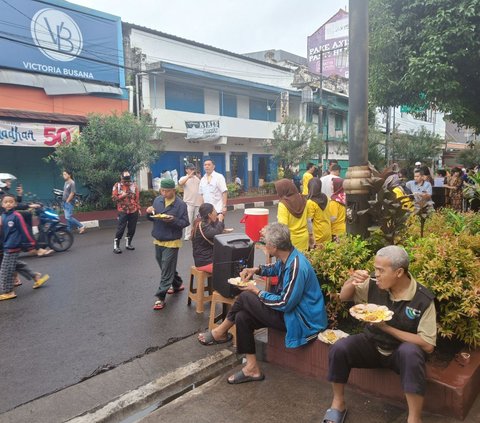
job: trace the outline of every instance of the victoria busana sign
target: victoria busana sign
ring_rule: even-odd
[[[0,22],[0,30],[3,35],[0,39],[1,66],[31,72],[64,77],[118,84],[123,83],[123,56],[121,23],[120,18],[61,1],[47,1],[15,0],[15,7],[2,6],[2,18]]]

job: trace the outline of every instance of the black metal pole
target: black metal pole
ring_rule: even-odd
[[[368,208],[369,190],[362,184],[370,175],[368,164],[368,0],[350,0],[349,25],[349,167],[345,184],[345,190],[347,194],[347,228],[349,233],[360,235],[364,237],[368,237],[368,219],[367,215],[359,216],[356,212]]]

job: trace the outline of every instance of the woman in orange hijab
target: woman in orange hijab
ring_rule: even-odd
[[[282,179],[275,182],[276,191],[280,199],[277,215],[277,221],[288,226],[290,233],[292,244],[300,251],[307,251],[309,246],[309,235],[307,225],[307,217],[308,211],[306,205],[306,200],[299,192],[292,180],[288,179]]]

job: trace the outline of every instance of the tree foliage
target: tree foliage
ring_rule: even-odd
[[[448,114],[453,122],[480,130],[480,87],[478,83],[480,64],[480,18],[480,0],[370,0],[370,93],[373,104],[381,107],[407,105],[419,109],[432,106]]]
[[[458,162],[467,168],[473,168],[480,164],[480,143],[475,143],[472,148],[466,149],[460,152],[458,156]]]
[[[429,164],[433,160],[437,158],[441,151],[444,142],[438,135],[434,135],[423,127],[420,130],[407,133],[393,133],[391,137],[391,144],[390,148],[393,161],[398,162],[403,162],[403,167],[407,168],[407,169],[412,172],[415,162],[419,161],[425,164]]]
[[[273,131],[273,140],[271,144],[267,145],[267,150],[272,153],[274,157],[283,168],[287,169],[292,166],[296,166],[301,162],[319,158],[323,153],[323,143],[320,139],[317,129],[313,124],[304,122],[300,120],[292,118],[288,118]]]
[[[151,141],[156,129],[154,123],[148,114],[139,119],[127,112],[120,115],[107,115],[93,114],[89,116],[88,122],[78,138],[67,144],[61,144],[49,158],[57,163],[61,168],[68,169],[74,172],[75,176],[90,192],[91,199],[100,207],[106,207],[111,205],[111,190],[114,183],[119,180],[119,174],[127,168],[132,174],[155,161],[157,153]]]

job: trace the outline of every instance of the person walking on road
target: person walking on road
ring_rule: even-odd
[[[70,230],[78,228],[78,233],[81,234],[85,231],[85,226],[73,217],[74,204],[74,200],[76,191],[75,181],[73,180],[73,176],[72,172],[68,170],[64,170],[62,175],[65,181],[62,200],[63,202],[63,206],[66,222],[67,220],[67,228]]]
[[[302,182],[302,195],[305,197],[309,196],[308,195],[308,182],[314,177],[313,175],[316,169],[316,167],[314,163],[308,162],[306,170],[304,174],[303,173]]]
[[[197,175],[195,166],[191,163],[188,163],[185,167],[186,175],[180,178],[178,183],[184,189],[183,200],[187,206],[188,217],[190,224],[185,230],[184,240],[190,240],[193,223],[198,214],[199,208],[202,203],[202,197],[199,192],[200,179]]]
[[[130,172],[128,170],[124,170],[121,175],[121,181],[116,183],[113,187],[112,192],[112,198],[114,202],[116,202],[118,214],[118,221],[117,230],[115,235],[113,251],[116,255],[122,253],[120,246],[120,241],[127,226],[127,230],[126,243],[125,248],[128,250],[134,250],[132,243],[133,238],[135,234],[138,218],[141,212],[141,209],[139,201],[139,190],[136,184],[132,181]]]
[[[227,210],[227,203],[228,191],[225,179],[225,177],[219,173],[215,172],[215,164],[213,160],[207,157],[204,162],[204,167],[205,173],[200,182],[199,191],[203,198],[203,202],[212,204],[217,212],[220,214],[225,214]]]
[[[156,258],[161,271],[161,275],[160,284],[155,294],[158,299],[155,303],[153,309],[160,310],[165,307],[165,298],[168,293],[176,293],[184,290],[183,283],[176,270],[178,254],[179,249],[182,245],[182,230],[189,225],[187,209],[185,202],[176,195],[175,182],[171,179],[162,179],[160,191],[161,195],[155,198],[153,205],[147,208],[147,218],[153,222],[153,226],[152,235],[154,239]]]
[[[1,288],[0,301],[16,298],[16,295],[14,291],[15,273],[17,271],[35,281],[34,282],[33,288],[38,288],[44,284],[48,279],[48,275],[41,276],[40,274],[31,272],[29,268],[22,262],[18,263],[18,257],[23,248],[34,249],[35,241],[30,234],[26,224],[21,214],[15,210],[16,202],[15,196],[11,194],[5,194],[2,200],[2,207],[4,211],[0,220],[0,234],[2,238],[3,247],[0,247],[0,286]]]

